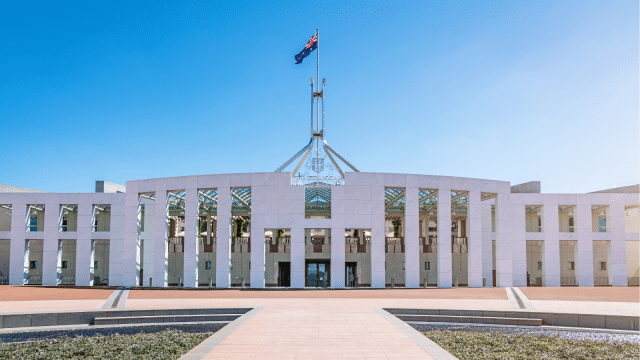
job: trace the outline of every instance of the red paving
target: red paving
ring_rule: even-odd
[[[106,300],[113,292],[115,288],[111,289],[74,288],[52,287],[47,287],[0,285],[0,301],[26,301],[49,300]]]
[[[235,298],[308,298],[313,299],[324,298],[333,299],[337,298],[350,299],[364,298],[377,299],[469,299],[492,300],[508,300],[505,289],[497,288],[460,288],[458,289],[383,289],[349,290],[283,290],[279,289],[263,290],[209,289],[205,290],[200,289],[188,290],[144,290],[132,289],[129,293],[128,299],[147,299],[212,298],[228,299]]]
[[[573,301],[588,301],[611,302],[640,302],[640,287],[521,287],[520,290],[531,300],[550,300]]]

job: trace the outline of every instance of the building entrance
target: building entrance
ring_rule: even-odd
[[[330,261],[307,261],[306,265],[306,282],[305,286],[314,287],[330,287],[330,281],[329,277],[330,271]]]
[[[348,262],[346,263],[345,264],[345,286],[348,287],[356,287],[358,282],[357,279],[357,263],[355,262]]]
[[[279,262],[278,267],[278,286],[285,287],[289,287],[291,286],[290,277],[290,262]]]

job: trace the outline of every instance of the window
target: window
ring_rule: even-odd
[[[93,230],[94,232],[98,231],[98,219],[97,216],[94,220],[93,226]]]
[[[97,270],[98,268],[98,261],[94,261],[94,270]]]
[[[230,261],[230,270],[233,270],[233,261]]]
[[[31,216],[30,219],[30,232],[34,232],[38,231],[37,224],[38,226],[38,220],[37,216]]]
[[[37,269],[38,265],[38,262],[36,261],[30,261],[30,269]]]
[[[403,260],[402,265],[402,270],[405,270],[405,263]]]
[[[570,261],[568,264],[568,270],[575,270],[575,263],[574,261]]]
[[[68,267],[68,261],[62,261],[61,266],[62,269],[67,269]]]
[[[206,270],[210,270],[211,268],[211,261],[206,261],[205,264],[205,268]]]
[[[606,262],[599,262],[598,267],[599,270],[607,270],[606,266]]]
[[[430,262],[428,261],[426,262],[425,263],[425,270],[430,270]]]
[[[600,217],[599,220],[599,232],[606,232],[606,217]]]
[[[571,217],[567,220],[569,220],[569,232],[574,232],[574,219],[575,218]]]
[[[542,262],[539,261],[537,266],[538,270],[542,270]]]
[[[63,232],[67,232],[68,230],[68,218],[67,216],[63,216],[62,221],[61,231]]]

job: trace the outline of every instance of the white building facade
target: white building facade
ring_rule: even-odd
[[[291,173],[274,172],[188,176],[128,181],[125,187],[104,183],[99,190],[123,192],[69,193],[0,192],[0,281],[14,285],[138,286],[231,287],[373,287],[467,287],[638,285],[639,195],[636,185],[624,191],[580,194],[544,194],[509,182],[444,176],[353,172],[345,172],[344,185],[316,189],[292,185]]]

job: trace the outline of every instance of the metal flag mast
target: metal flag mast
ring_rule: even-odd
[[[310,140],[308,144],[275,171],[276,172],[281,172],[304,153],[297,165],[292,173],[292,184],[320,187],[335,185],[342,185],[344,182],[344,173],[333,156],[334,155],[350,168],[353,172],[359,172],[359,170],[328,145],[324,137],[325,132],[324,88],[326,79],[322,79],[322,86],[320,89],[319,64],[319,28],[316,32],[317,49],[317,81],[314,88],[314,79],[310,78],[311,86],[311,103]],[[324,158],[320,156],[320,148],[321,144],[333,166],[339,173],[341,177],[329,176],[319,176],[324,169]],[[310,167],[315,173],[315,175],[296,176],[296,175],[314,147],[314,139],[315,141],[315,157],[310,158],[311,165]],[[314,128],[314,103],[315,105],[316,119],[315,130]],[[322,100],[322,117],[320,117],[320,100]]]

